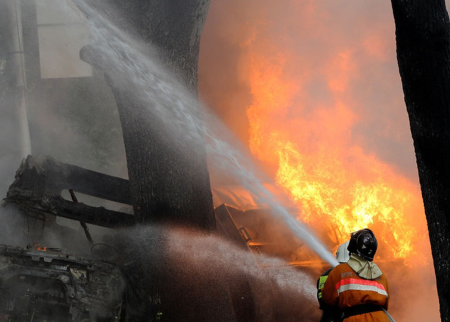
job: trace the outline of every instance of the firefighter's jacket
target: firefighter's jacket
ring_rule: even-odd
[[[388,308],[389,294],[388,283],[384,274],[379,271],[381,275],[372,279],[366,279],[359,276],[348,263],[344,263],[335,267],[329,274],[322,291],[322,299],[324,303],[338,308],[344,312],[352,310],[359,305],[367,306],[372,304],[386,309]],[[348,322],[389,322],[389,319],[384,311],[380,310],[367,313],[358,314],[353,316],[345,317],[343,321]]]

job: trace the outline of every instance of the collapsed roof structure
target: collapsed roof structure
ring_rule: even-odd
[[[132,315],[143,316],[149,314],[148,309],[142,309],[139,304],[140,292],[140,275],[139,264],[126,254],[120,254],[106,241],[112,240],[116,229],[136,225],[136,220],[130,209],[131,199],[127,180],[107,175],[60,162],[48,156],[28,156],[21,164],[2,204],[3,209],[14,209],[14,216],[22,217],[21,225],[26,226],[28,245],[24,247],[0,245],[0,260],[3,267],[0,271],[0,291],[10,295],[0,301],[1,313],[20,321],[24,314],[35,314],[45,316],[46,321],[62,321],[62,317],[70,317],[70,321],[81,321],[85,319],[97,321],[128,321]],[[264,233],[264,224],[271,216],[268,210],[254,210],[245,211],[223,204],[215,208],[218,233],[238,247],[255,255],[255,265],[258,265],[258,257],[263,253],[282,256],[279,249]],[[232,295],[234,310],[242,317],[252,320],[254,308],[250,286],[246,283]],[[79,202],[76,195],[94,197],[115,205],[118,211]],[[292,265],[305,267],[323,265],[316,259],[307,258],[292,260],[289,254],[283,257]],[[74,229],[58,223],[58,218],[68,219],[73,223],[79,222],[78,230],[83,230],[86,238],[74,237]],[[103,227],[107,233],[96,234],[96,227]],[[292,247],[301,247],[301,243]]]

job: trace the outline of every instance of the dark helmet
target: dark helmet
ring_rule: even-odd
[[[376,238],[374,234],[371,230],[366,228],[355,232],[351,234],[350,242],[348,246],[348,250],[351,254],[353,253],[369,261],[372,261],[375,254],[377,250],[378,243]]]

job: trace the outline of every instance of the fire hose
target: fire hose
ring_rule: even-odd
[[[386,314],[387,315],[390,322],[396,322],[393,318],[387,311],[387,309],[386,311],[383,307],[383,310]]]

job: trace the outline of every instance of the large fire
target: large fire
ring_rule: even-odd
[[[327,81],[329,89],[334,98],[332,105],[324,106],[316,105],[312,111],[300,113],[309,107],[302,104],[302,77],[290,79],[282,73],[287,67],[286,57],[281,55],[272,60],[259,52],[253,52],[249,47],[251,71],[249,75],[253,102],[247,110],[250,126],[250,147],[253,153],[263,160],[277,164],[276,181],[289,194],[299,207],[303,220],[318,228],[334,224],[343,233],[340,242],[344,242],[350,233],[364,227],[376,227],[379,238],[387,244],[394,257],[405,259],[413,254],[417,233],[415,226],[408,218],[412,213],[423,212],[420,193],[417,187],[402,176],[395,173],[392,167],[382,162],[374,155],[367,154],[361,147],[351,142],[350,133],[358,117],[348,106],[347,101],[343,94],[346,88],[349,60],[348,54],[339,54]]]
[[[249,125],[249,145],[253,155],[275,168],[276,182],[297,204],[301,218],[320,232],[333,227],[339,230],[339,242],[345,241],[351,232],[366,227],[374,229],[386,253],[397,259],[420,258],[422,263],[426,261],[416,244],[426,234],[426,224],[419,186],[399,171],[397,166],[384,161],[370,145],[371,137],[367,139],[366,131],[389,142],[389,135],[396,141],[406,128],[406,122],[379,118],[373,110],[391,117],[403,116],[402,120],[406,120],[406,112],[401,101],[401,92],[393,94],[386,78],[377,83],[370,82],[365,70],[374,72],[386,65],[391,57],[389,53],[395,53],[393,33],[391,42],[386,41],[386,28],[371,28],[361,21],[360,29],[353,29],[344,36],[328,25],[334,5],[330,1],[310,2],[292,1],[283,5],[266,2],[245,17],[246,25],[238,36],[233,26],[226,26],[239,40],[239,79],[249,87],[252,102],[246,108]],[[361,128],[375,124],[369,118],[376,119],[375,130]],[[349,22],[337,20],[344,26]],[[378,93],[375,88],[384,92]]]
[[[203,35],[199,69],[200,73],[200,92],[207,103],[215,108],[226,123],[250,148],[276,182],[296,204],[299,218],[313,228],[323,241],[328,234],[335,244],[347,240],[351,232],[364,227],[373,229],[379,241],[379,249],[375,259],[387,273],[393,295],[392,307],[397,320],[420,321],[439,321],[434,276],[427,228],[418,179],[412,142],[395,53],[395,29],[390,2],[372,3],[362,1],[304,0],[279,1],[261,0],[229,0],[212,2]],[[411,300],[410,293],[422,294]],[[420,284],[416,276],[421,276]],[[414,285],[406,290],[406,285]]]
[[[336,100],[333,106],[319,106],[302,118],[293,116],[290,110],[306,108],[299,101],[298,94],[301,90],[301,76],[297,84],[294,80],[287,80],[283,77],[284,59],[272,63],[269,59],[258,53],[252,53],[250,80],[254,103],[246,109],[250,124],[250,146],[253,153],[263,160],[277,163],[276,180],[297,203],[302,214],[302,219],[309,223],[335,224],[347,238],[349,233],[362,228],[377,226],[381,229],[379,237],[390,246],[393,254],[396,258],[406,258],[411,255],[417,231],[406,217],[412,212],[423,211],[420,206],[420,195],[417,187],[401,176],[396,174],[391,167],[378,160],[376,156],[365,153],[362,148],[349,142],[349,133],[357,118],[338,95],[344,91],[348,57],[344,55],[340,56],[341,61],[328,81],[330,90],[335,94]]]

